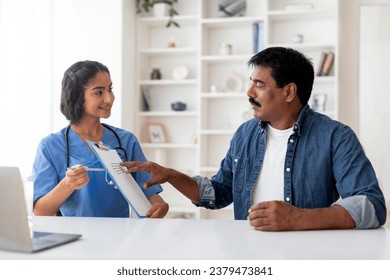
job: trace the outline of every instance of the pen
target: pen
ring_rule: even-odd
[[[84,167],[86,171],[92,171],[90,172],[95,171],[97,172],[104,171],[106,170],[103,168],[96,168]]]
[[[105,170],[104,168],[92,168],[85,166],[82,167],[87,171],[96,172],[106,171]],[[69,168],[68,169],[72,170],[76,168],[81,166],[82,165],[79,164],[75,165]]]

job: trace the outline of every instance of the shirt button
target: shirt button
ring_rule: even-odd
[[[209,205],[213,205],[213,202],[211,201],[209,201]]]
[[[294,139],[291,139],[289,140],[291,144],[292,143],[294,142]]]
[[[236,159],[233,161],[237,163],[238,161],[238,159]]]
[[[285,200],[288,202],[290,201],[290,198],[288,197],[287,196]]]
[[[291,169],[289,167],[285,169],[287,170],[285,171],[290,172]]]

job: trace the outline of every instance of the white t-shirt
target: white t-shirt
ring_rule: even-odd
[[[280,130],[273,128],[269,123],[266,129],[267,134],[266,141],[266,149],[263,163],[259,178],[253,192],[253,204],[265,201],[276,200],[284,200],[284,166],[289,136],[293,133],[293,127],[285,130]]]

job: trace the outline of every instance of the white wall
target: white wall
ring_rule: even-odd
[[[37,144],[41,137],[50,131],[50,94],[51,74],[49,67],[51,62],[50,51],[50,19],[49,14],[50,0],[0,0],[0,119],[1,123],[0,136],[0,165],[11,165],[20,167],[24,176],[29,176]]]
[[[134,0],[0,0],[0,118],[2,122],[0,140],[0,165],[14,165],[20,167],[24,177],[30,175],[36,148],[41,138],[64,127],[68,123],[59,109],[61,82],[64,71],[77,60],[96,60],[102,62],[110,69],[116,98],[111,117],[106,122],[120,127],[123,123],[127,129],[133,129],[131,110],[127,110],[122,114],[122,107],[131,109],[131,104],[124,104],[122,100],[131,101],[132,86],[134,82],[134,55],[131,47],[134,27]]]
[[[77,61],[82,60],[95,60],[104,64],[109,68],[113,83],[113,87],[116,98],[111,117],[106,122],[120,126],[121,122],[122,68],[122,0],[52,0],[52,64],[53,82],[52,93],[53,97],[52,101],[53,131],[63,128],[67,123],[65,119],[59,111],[59,101],[61,86],[61,81],[65,70],[71,65]]]
[[[359,121],[360,138],[365,149],[373,164],[379,178],[382,189],[389,200],[390,198],[390,150],[389,146],[390,140],[390,132],[388,123],[390,119],[390,96],[388,84],[389,80],[390,48],[390,4],[388,0],[387,5],[370,5],[361,7],[360,22],[360,68]]]

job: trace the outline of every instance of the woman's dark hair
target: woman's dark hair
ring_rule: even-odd
[[[276,82],[278,87],[282,87],[290,83],[295,83],[297,87],[297,93],[302,104],[302,105],[306,105],[311,95],[314,79],[314,70],[312,62],[301,53],[291,48],[275,47],[270,47],[254,55],[248,62],[248,66],[253,67],[258,66],[272,68],[271,75]]]
[[[62,82],[61,101],[60,108],[63,115],[69,120],[71,124],[77,123],[81,118],[83,114],[84,110],[83,103],[84,105],[84,92],[87,85],[90,79],[94,77],[98,72],[105,72],[110,73],[107,67],[101,63],[94,61],[85,60],[87,61],[80,61],[75,63],[66,70],[63,77]]]

